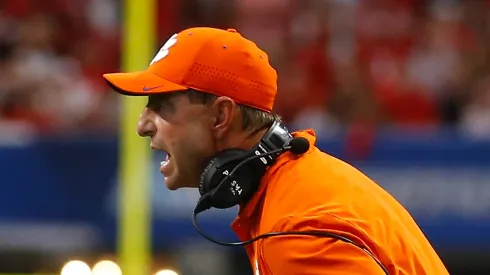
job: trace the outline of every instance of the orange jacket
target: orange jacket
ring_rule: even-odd
[[[310,130],[293,133],[306,138],[310,141],[310,149],[304,155],[298,157],[289,152],[280,156],[275,164],[268,169],[262,180],[259,190],[249,202],[240,209],[237,219],[233,222],[232,227],[241,240],[247,240],[264,233],[282,231],[326,230],[347,237],[366,248],[379,259],[392,275],[442,275],[449,274],[442,262],[407,210],[388,193],[359,171],[346,163],[322,152],[314,146],[315,142],[314,132]],[[275,236],[260,240],[245,247],[256,275],[291,275],[384,274],[382,270],[372,258],[358,247],[330,238],[311,236]]]

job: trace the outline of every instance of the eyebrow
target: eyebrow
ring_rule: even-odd
[[[175,94],[156,94],[154,95],[149,95],[148,97],[148,101],[146,107],[153,110],[158,111],[162,109],[174,110],[175,106],[173,98],[175,98]]]

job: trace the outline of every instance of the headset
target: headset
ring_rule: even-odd
[[[225,209],[248,202],[258,188],[265,171],[273,164],[282,153],[289,151],[298,156],[308,151],[310,145],[308,139],[301,137],[293,137],[284,124],[276,120],[256,146],[251,151],[237,148],[228,149],[220,152],[210,160],[201,175],[199,185],[199,192],[201,196],[194,209],[192,219],[194,227],[203,237],[216,244],[227,246],[243,246],[268,237],[291,235],[304,235],[333,238],[356,246],[366,253],[378,264],[385,274],[389,275],[387,268],[366,248],[343,236],[325,231],[304,231],[270,232],[242,242],[224,242],[216,240],[203,232],[197,224],[197,215],[202,212],[211,208]]]

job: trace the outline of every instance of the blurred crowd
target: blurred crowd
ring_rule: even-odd
[[[172,34],[186,27],[202,25],[236,29],[269,53],[272,62],[279,74],[279,95],[275,109],[292,128],[312,127],[324,135],[345,127],[361,128],[396,127],[411,129],[436,129],[448,126],[453,126],[479,137],[490,137],[490,1],[422,0],[158,0],[158,41],[160,45]],[[121,58],[121,0],[0,0],[0,128],[1,132],[20,126],[33,128],[40,134],[116,131],[119,112],[118,97],[109,91],[101,77],[101,73],[118,71]]]
[[[2,129],[16,129],[20,124],[23,128],[34,127],[36,132],[47,134],[59,132],[84,131],[87,127],[97,129],[115,128],[114,123],[117,111],[117,101],[113,100],[101,80],[101,74],[118,68],[119,58],[119,25],[116,5],[110,1],[64,1],[9,0],[0,2],[0,116]]]

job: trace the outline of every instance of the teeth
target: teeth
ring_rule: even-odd
[[[160,162],[161,167],[162,167],[168,164],[170,157],[168,153],[167,153],[165,158],[166,159]]]

